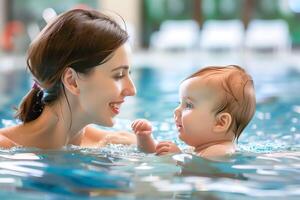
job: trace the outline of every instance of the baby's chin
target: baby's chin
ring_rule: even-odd
[[[195,142],[195,140],[190,140],[187,138],[182,137],[182,135],[180,135],[178,136],[180,140],[184,142],[186,145],[196,148],[198,146]]]
[[[178,138],[183,141],[184,141],[184,140],[181,133],[179,133]]]
[[[181,132],[178,137],[179,137],[179,139],[188,145],[192,146],[188,143],[190,142],[184,138]]]

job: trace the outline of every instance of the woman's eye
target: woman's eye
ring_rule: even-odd
[[[122,72],[119,73],[114,76],[115,79],[120,79],[124,77],[126,75]]]

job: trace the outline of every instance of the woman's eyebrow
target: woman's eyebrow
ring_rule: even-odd
[[[120,70],[118,69],[123,69],[128,70],[129,68],[129,66],[127,65],[122,65],[124,66],[120,66],[111,70],[112,72],[115,71]]]

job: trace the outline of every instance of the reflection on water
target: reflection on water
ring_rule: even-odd
[[[19,192],[26,191],[32,191],[45,192],[51,194],[82,196],[89,196],[93,194],[102,195],[115,195],[121,193],[126,193],[132,190],[132,183],[128,174],[120,171],[117,172],[109,169],[112,166],[118,165],[117,160],[120,158],[109,158],[106,154],[93,152],[92,150],[80,149],[70,147],[70,148],[60,151],[42,151],[34,149],[23,149],[19,148],[9,151],[1,151],[0,162],[0,185],[5,185],[5,188],[11,190],[15,190]]]
[[[138,152],[134,146],[112,145],[102,149],[86,149],[71,146],[59,151],[43,151],[36,149],[26,149],[16,148],[10,151],[1,150],[0,155],[0,196],[5,195],[9,191],[17,191],[9,197],[18,197],[22,194],[39,194],[54,198],[73,197],[95,197],[103,196],[121,199],[143,198],[188,199],[210,198],[217,199],[226,197],[231,199],[269,197],[300,197],[300,153],[272,154],[239,153],[234,156],[222,161],[206,160],[190,154],[183,154],[158,157],[152,154],[148,155]]]

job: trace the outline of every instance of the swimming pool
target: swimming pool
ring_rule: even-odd
[[[264,65],[261,70],[254,69],[248,61],[245,65],[254,78],[259,103],[256,114],[252,122],[240,137],[238,153],[228,161],[216,162],[199,158],[187,153],[178,155],[158,157],[153,155],[146,155],[137,151],[134,146],[111,145],[102,149],[88,149],[71,146],[59,151],[42,151],[38,149],[28,149],[20,148],[0,151],[0,197],[14,199],[83,199],[87,198],[98,199],[249,199],[298,199],[300,195],[300,143],[300,72],[296,66],[286,64],[282,67],[257,61],[256,65]],[[182,65],[178,62],[163,68],[149,65],[140,66],[133,69],[132,75],[138,91],[137,96],[129,98],[114,129],[130,129],[131,120],[142,117],[152,120],[155,127],[154,134],[157,140],[174,140],[185,149],[185,146],[178,140],[172,117],[172,111],[177,105],[178,100],[177,91],[180,81],[198,68],[199,62],[190,63],[190,60]],[[20,70],[0,74],[1,86],[0,117],[2,126],[8,126],[15,123],[12,119],[12,109],[31,86],[30,78],[24,71]],[[279,152],[288,152],[283,155]]]

